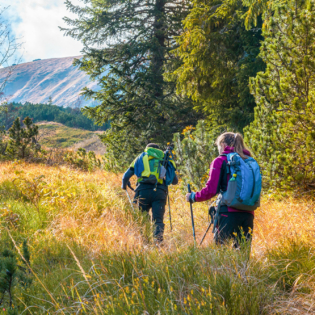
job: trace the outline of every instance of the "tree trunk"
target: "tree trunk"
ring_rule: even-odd
[[[154,26],[154,36],[156,40],[155,42],[155,46],[152,52],[153,56],[152,61],[152,68],[156,87],[155,90],[155,95],[157,99],[161,98],[163,95],[163,66],[165,50],[166,29],[165,20],[165,0],[156,0],[156,12]]]

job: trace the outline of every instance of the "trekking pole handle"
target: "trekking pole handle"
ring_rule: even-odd
[[[134,190],[131,185],[129,181],[127,185],[133,192]]]
[[[167,150],[165,152],[163,162],[162,164],[165,168],[167,166],[167,162],[169,158],[169,150],[167,147]]]
[[[191,193],[191,189],[190,184],[187,185],[188,189],[188,193]]]
[[[170,145],[169,145],[166,150],[164,154],[164,158],[162,164],[165,167],[167,167],[167,163],[170,157],[172,157],[172,153],[173,147]]]
[[[196,242],[195,228],[194,223],[194,219],[192,206],[192,202],[190,200],[190,210],[191,214],[192,228],[193,232],[194,242]],[[190,184],[187,185],[188,191],[188,193],[191,193],[191,189]]]

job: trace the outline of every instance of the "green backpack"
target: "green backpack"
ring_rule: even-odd
[[[130,166],[130,167],[134,168],[135,175],[138,177],[138,182],[149,184],[163,184],[165,179],[166,179],[167,171],[163,165],[164,155],[163,151],[158,149],[149,147],[145,149],[145,150],[142,154],[138,156]],[[173,160],[168,160],[173,166],[175,171],[176,166]]]

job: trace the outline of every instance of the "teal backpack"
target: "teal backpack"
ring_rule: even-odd
[[[260,205],[260,197],[262,185],[262,179],[259,165],[253,157],[248,157],[244,160],[236,153],[230,153],[226,154],[228,162],[228,170],[230,174],[227,191],[222,193],[221,205],[225,205],[239,210],[250,211],[256,210]]]

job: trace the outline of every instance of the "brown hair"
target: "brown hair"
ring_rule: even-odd
[[[239,133],[225,132],[218,137],[215,143],[216,145],[220,145],[223,143],[227,144],[230,147],[234,147],[234,151],[237,152],[244,160],[246,157],[246,155],[242,152],[245,150],[249,151],[245,145],[244,142],[242,135]]]

